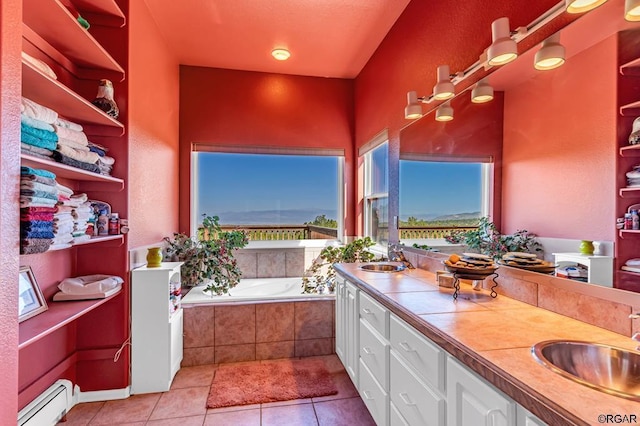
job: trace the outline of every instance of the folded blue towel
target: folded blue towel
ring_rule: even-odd
[[[20,191],[20,195],[35,197],[51,199],[52,200],[58,201],[58,196],[57,192],[52,192],[40,190],[26,189],[21,189]]]
[[[21,131],[21,137],[20,135],[21,142],[27,144],[35,146],[41,148],[47,149],[52,151],[56,149],[57,145],[57,141],[54,141],[41,139],[36,136]]]
[[[35,175],[47,178],[54,179],[57,177],[54,173],[47,170],[39,169],[32,168],[27,166],[21,166],[21,174],[24,175]]]
[[[24,238],[50,239],[56,238],[53,232],[51,231],[42,231],[38,230],[30,231],[25,231],[21,230],[21,237]]]
[[[107,153],[103,150],[95,146],[91,145],[89,145],[89,149],[90,151],[98,154],[99,156],[104,157],[106,154]]]
[[[49,141],[58,142],[58,136],[55,132],[36,128],[25,123],[21,121],[21,132],[34,136],[40,139]]]
[[[32,220],[30,221],[20,221],[20,227],[21,231],[49,231],[53,232],[54,228],[54,224],[53,221]]]

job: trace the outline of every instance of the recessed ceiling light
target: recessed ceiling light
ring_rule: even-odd
[[[287,60],[290,56],[290,52],[286,49],[281,48],[277,48],[277,49],[272,50],[271,54],[276,60],[283,61]]]

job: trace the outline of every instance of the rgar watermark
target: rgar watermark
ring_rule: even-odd
[[[598,422],[602,424],[638,424],[638,416],[635,414],[600,414],[598,417]]]

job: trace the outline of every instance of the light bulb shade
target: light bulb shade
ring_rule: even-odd
[[[281,48],[275,48],[277,49],[273,49],[271,53],[273,57],[277,60],[282,61],[286,60],[290,57],[290,53],[287,49]]]
[[[475,86],[472,90],[471,99],[472,103],[484,103],[493,100],[494,96],[494,91],[492,86],[488,84],[485,80],[480,80]]]
[[[435,116],[436,121],[440,121],[444,122],[453,120],[453,112],[454,114],[453,108],[448,104],[450,103],[446,103],[439,106],[436,111]]]
[[[411,91],[407,93],[407,105],[405,108],[405,119],[416,119],[422,117],[422,108],[417,96],[417,91]]]
[[[437,82],[433,89],[433,95],[434,99],[439,100],[444,100],[449,99],[453,97],[455,93],[455,87],[450,78],[450,69],[448,65],[440,65],[437,69]]]
[[[606,2],[608,0],[565,0],[566,10],[569,13],[575,14],[582,13],[592,10]]]
[[[634,22],[636,21],[640,21],[640,0],[625,0],[625,20]]]
[[[565,48],[560,43],[560,34],[556,33],[544,41],[540,50],[535,54],[534,67],[539,70],[550,70],[561,66],[565,61]]]
[[[516,41],[511,38],[509,26],[509,21],[507,17],[502,17],[492,22],[492,43],[487,50],[487,57],[489,65],[495,66],[498,65],[502,65],[512,61],[518,56],[517,45]]]

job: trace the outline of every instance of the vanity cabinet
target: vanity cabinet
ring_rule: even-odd
[[[340,277],[337,277],[336,306],[336,351],[352,381],[356,387],[358,386],[359,342],[359,310],[358,295],[359,291],[357,287]]]
[[[452,426],[481,425],[508,426],[516,424],[516,403],[497,390],[463,365],[453,357],[447,357],[447,400],[448,404],[447,419],[447,425]]]
[[[171,298],[172,288],[180,288],[180,270],[181,262],[167,262],[158,267],[141,267],[132,271],[131,288],[131,393],[135,394],[168,391],[172,381],[180,366],[183,356],[183,309]]]

